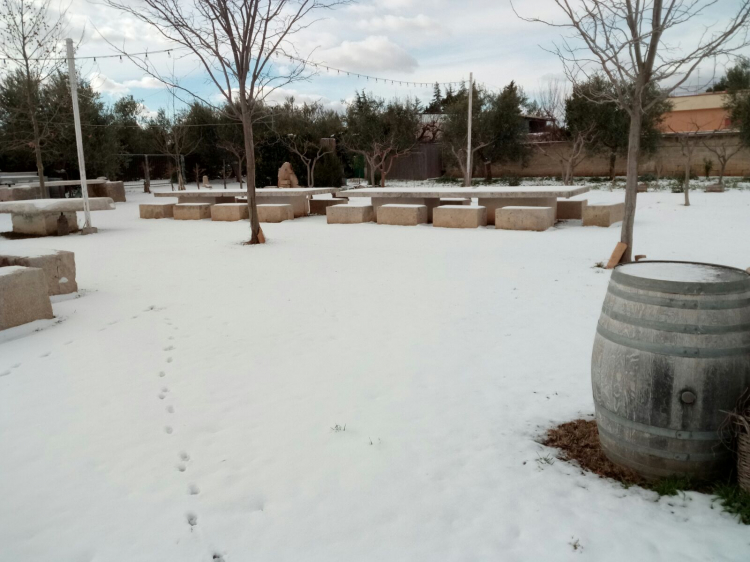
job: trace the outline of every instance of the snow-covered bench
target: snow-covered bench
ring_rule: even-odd
[[[46,279],[49,296],[73,293],[77,291],[75,257],[74,252],[53,250],[10,252],[3,249],[0,253],[0,267],[17,266],[42,269]]]
[[[408,226],[413,226],[428,223],[428,209],[426,205],[414,204],[386,204],[380,206],[376,214],[377,224]]]
[[[495,225],[496,229],[543,231],[553,226],[555,222],[555,208],[549,207],[523,206],[509,206],[496,209],[495,216]]]
[[[615,223],[623,220],[625,207],[624,203],[608,203],[602,204],[587,205],[583,210],[583,226],[593,226],[608,227]]]
[[[57,224],[58,219],[62,214],[68,222],[68,228],[70,232],[79,231],[76,213],[84,210],[84,204],[83,199],[35,199],[37,200],[4,202],[0,203],[0,213],[7,213],[11,214],[14,233],[27,235],[40,236],[56,235],[58,231]],[[111,198],[104,197],[100,198],[89,198],[89,207],[91,211],[108,210],[114,210],[115,206]]]
[[[339,205],[329,206],[326,210],[327,224],[354,224],[374,222],[375,218],[373,205],[361,205],[343,204]]]
[[[433,211],[433,227],[458,228],[479,228],[487,225],[487,209],[483,206],[473,206],[462,204],[452,205],[443,205],[436,207]]]

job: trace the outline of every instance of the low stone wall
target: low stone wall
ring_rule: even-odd
[[[660,177],[672,176],[682,173],[684,169],[683,158],[677,138],[664,137],[658,152],[654,156],[643,158],[640,165],[639,174],[656,173],[661,167]],[[492,170],[494,178],[512,174],[527,177],[560,176],[563,172],[560,163],[535,149],[527,167],[514,164],[508,165],[493,165]],[[575,169],[575,177],[607,177],[609,173],[609,157],[601,155],[587,156]],[[701,143],[695,148],[692,158],[691,169],[698,176],[704,176],[704,159],[709,159],[713,162],[712,177],[719,173],[719,164],[715,154]],[[727,176],[750,177],[750,149],[744,148],[729,160],[725,173]],[[739,143],[738,135],[722,135],[721,137],[707,140],[707,144],[714,146],[724,143],[732,152]],[[618,157],[615,168],[616,174],[620,176],[626,175],[626,157]],[[476,166],[474,177],[484,177],[484,169],[480,166]],[[459,177],[461,172],[454,168],[450,174]],[[559,143],[564,149],[569,147],[571,143]]]

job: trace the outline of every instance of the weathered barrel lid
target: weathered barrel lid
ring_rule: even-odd
[[[619,284],[632,288],[667,293],[692,295],[707,294],[729,294],[750,291],[750,274],[740,269],[727,266],[695,262],[648,260],[619,265],[614,269],[611,279]]]

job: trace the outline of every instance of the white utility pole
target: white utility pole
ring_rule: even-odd
[[[467,146],[466,168],[466,172],[464,180],[464,187],[471,187],[472,171],[472,113],[473,91],[473,73],[470,73],[468,96],[468,123]]]
[[[84,205],[85,225],[81,232],[84,235],[97,232],[97,229],[91,226],[90,208],[89,204],[87,184],[80,117],[77,92],[77,77],[75,67],[73,40],[69,38],[66,39],[68,67],[75,126],[76,139],[83,200]]]

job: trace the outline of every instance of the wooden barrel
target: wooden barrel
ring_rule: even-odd
[[[742,270],[715,265],[681,262],[642,261],[619,266],[613,271],[597,329],[592,356],[592,386],[600,439],[604,452],[613,462],[633,469],[649,479],[678,474],[710,479],[722,472],[730,459],[729,452],[720,441],[718,431],[726,416],[750,382],[750,275]]]

